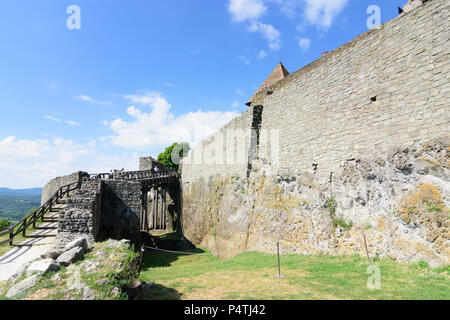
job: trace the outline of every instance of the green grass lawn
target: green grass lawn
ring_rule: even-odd
[[[368,266],[365,260],[359,256],[334,257],[325,256],[289,255],[281,256],[281,272],[285,278],[277,278],[277,255],[250,252],[244,253],[230,259],[222,260],[214,256],[190,256],[151,251],[146,251],[144,257],[140,277],[141,281],[149,281],[153,283],[150,299],[291,299],[446,299],[450,299],[450,266],[432,270],[424,263],[409,264],[399,263],[386,259],[378,260],[372,263],[380,269],[380,289],[369,289],[367,285],[368,279],[372,274],[367,273]]]

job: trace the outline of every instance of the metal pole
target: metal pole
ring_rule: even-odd
[[[368,261],[369,265],[370,263],[369,253],[368,251],[366,239],[364,231],[363,230],[363,235],[365,247]]]
[[[280,262],[279,247],[279,243],[277,240],[277,248],[278,264],[278,276],[281,277],[280,266]]]

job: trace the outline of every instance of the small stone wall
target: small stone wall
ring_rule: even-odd
[[[104,240],[109,238],[116,239],[129,239],[134,243],[140,243],[140,215],[142,204],[142,193],[140,183],[122,180],[110,180],[108,181],[102,181],[101,194],[101,220],[100,225],[99,240]]]
[[[156,167],[161,171],[165,171],[168,170],[166,166],[159,162],[154,159],[155,158],[149,157],[141,157],[139,163],[139,170],[142,171],[150,170]]]
[[[81,236],[85,236],[89,243],[110,239],[129,239],[136,244],[140,242],[140,215],[142,203],[141,196],[141,188],[140,183],[121,180],[99,181],[84,180],[81,189],[75,191],[73,195],[68,199],[66,208],[59,213],[57,241],[56,248],[61,248],[69,242]]]
[[[100,227],[101,207],[101,189],[102,185],[101,181],[92,181],[84,180],[81,189],[75,191],[73,195],[67,200],[66,208],[59,213],[57,241],[57,247],[62,247],[69,242],[81,236],[85,236],[89,243],[93,242],[97,239]]]

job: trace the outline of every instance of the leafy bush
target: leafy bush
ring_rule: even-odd
[[[333,224],[335,227],[340,226],[346,230],[347,230],[351,229],[353,225],[352,221],[351,221],[347,223],[344,219],[340,218],[333,220]]]
[[[0,218],[0,230],[8,227],[12,224],[11,223],[7,218]]]
[[[331,197],[328,200],[327,198],[326,204],[330,213],[330,214],[332,217],[334,216],[337,205],[337,203],[335,199]]]
[[[179,162],[182,158],[186,157],[190,149],[190,143],[182,142],[180,143],[175,143],[165,149],[165,151],[159,154],[157,158],[157,161],[165,165],[170,169],[174,170],[178,170],[179,166]]]

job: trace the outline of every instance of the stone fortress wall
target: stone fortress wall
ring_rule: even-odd
[[[322,254],[365,254],[363,235],[367,238],[369,254],[401,261],[426,261],[434,266],[450,263],[450,221],[447,216],[450,209],[450,91],[449,2],[444,0],[432,0],[386,23],[359,36],[259,93],[254,97],[250,108],[218,131],[199,143],[182,162],[182,231],[186,238],[196,245],[205,247],[221,257],[229,257],[244,251],[254,250],[274,253],[279,240],[283,253]],[[237,144],[243,149],[236,153]]]
[[[268,135],[267,148],[260,148],[260,158],[265,158],[271,163],[280,167],[302,170],[317,168],[323,180],[329,179],[331,172],[336,171],[345,161],[358,155],[387,150],[392,146],[401,147],[439,137],[449,137],[450,65],[448,40],[450,36],[448,1],[434,0],[423,5],[357,37],[351,41],[290,75],[285,79],[257,95],[251,106],[263,106],[261,132]],[[246,154],[243,158],[248,159],[250,129],[254,107],[250,108],[217,132],[201,142],[192,152],[188,160],[183,162],[183,183],[191,183],[201,178],[206,179],[217,174],[236,174],[244,178],[248,163],[237,160],[234,164],[227,164],[227,151],[235,147],[226,142],[227,129],[239,129],[246,134]],[[279,146],[271,147],[271,137],[278,140]],[[276,157],[265,155],[266,151],[278,153]],[[223,150],[219,159],[217,150]]]
[[[422,142],[438,137],[449,137],[450,67],[449,25],[450,13],[447,1],[432,1],[427,4],[386,23],[378,28],[365,33],[308,66],[294,73],[287,79],[277,84],[271,96],[261,92],[254,103],[264,106],[261,129],[280,128],[280,147],[279,166],[301,170],[312,168],[313,163],[318,164],[318,171],[325,179],[345,161],[359,155],[386,150],[393,146],[400,147]]]
[[[41,203],[42,204],[44,204],[48,199],[52,197],[59,188],[82,180],[84,176],[85,177],[88,177],[88,173],[79,171],[80,172],[76,172],[69,175],[57,177],[48,182],[43,188],[42,192]]]
[[[190,151],[188,156],[181,161],[182,178],[184,182],[194,182],[200,178],[206,179],[217,174],[234,174],[244,177],[247,169],[250,140],[250,129],[252,124],[253,112],[254,107],[250,107],[247,111],[235,118],[217,132],[211,135],[201,142],[194,149]],[[233,141],[234,145],[225,143],[226,140]]]

